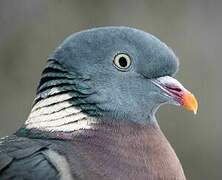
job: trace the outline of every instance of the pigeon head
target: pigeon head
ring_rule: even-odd
[[[88,85],[94,93],[85,99],[90,103],[95,103],[101,111],[101,114],[108,119],[117,120],[147,121],[156,111],[161,104],[167,103],[180,104],[184,105],[184,94],[189,94],[181,84],[171,77],[178,71],[178,59],[170,48],[158,39],[150,34],[136,29],[125,27],[106,27],[104,28],[97,28],[85,31],[72,35],[65,40],[62,44],[55,52],[52,57],[71,72],[77,73],[90,79]],[[187,97],[191,103],[191,109],[196,111],[195,101],[193,97]]]
[[[56,110],[51,110],[57,104],[67,102],[65,107],[60,105],[63,109],[74,108],[77,112],[81,111],[84,115],[97,117],[101,119],[115,121],[135,121],[139,123],[151,122],[155,123],[155,112],[161,104],[169,103],[179,105],[196,112],[197,108],[197,102],[193,95],[180,84],[177,80],[173,78],[178,69],[178,59],[169,47],[151,34],[142,31],[137,29],[125,27],[106,27],[92,29],[73,34],[66,39],[54,52],[50,57],[48,64],[43,72],[42,78],[39,85],[33,109],[35,116],[31,115],[31,120],[39,114],[34,111],[44,111],[44,107],[53,107],[49,111],[53,111],[54,114],[58,114]]]

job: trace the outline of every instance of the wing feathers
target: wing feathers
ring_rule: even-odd
[[[36,141],[31,139],[14,136],[10,136],[2,141],[0,144],[0,179],[9,180],[16,179],[27,179],[31,180],[42,179],[50,179],[54,180],[61,179],[62,175],[65,173],[68,173],[68,164],[65,159],[57,153],[48,149],[48,145],[46,144],[43,145]],[[60,157],[61,162],[66,163],[66,168],[67,168],[66,172],[58,165],[55,165],[56,160],[53,159]],[[70,178],[66,180],[71,180],[71,173]]]

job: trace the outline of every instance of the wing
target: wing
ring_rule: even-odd
[[[0,179],[5,180],[33,180],[39,179],[56,180],[61,178],[61,174],[56,164],[57,162],[62,160],[56,157],[60,157],[57,153],[47,148],[47,144],[43,145],[31,139],[20,137],[14,135],[0,140]],[[55,159],[53,161],[50,159]]]

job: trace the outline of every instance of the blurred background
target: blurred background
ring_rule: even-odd
[[[46,0],[24,0],[14,1],[0,0],[0,84],[0,137],[11,134],[24,123],[29,113],[41,72],[48,56],[60,43],[66,36],[74,32],[93,27],[112,25],[124,25],[139,28],[153,34],[169,45],[175,52],[180,59],[180,70],[176,77],[181,82],[196,95],[199,100],[199,110],[196,116],[180,108],[168,105],[161,107],[157,114],[161,128],[173,146],[181,161],[186,175],[189,180],[222,180],[222,121],[221,117],[222,109],[222,59],[222,1],[206,0],[173,0],[169,1],[163,0],[111,0],[113,1],[105,0],[68,0],[64,1],[56,0],[52,1]]]

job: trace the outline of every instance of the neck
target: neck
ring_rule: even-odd
[[[81,109],[75,106],[71,103],[68,101],[73,97],[69,94],[59,94],[59,95],[52,97],[48,98],[37,103],[32,109],[25,123],[25,127],[28,129],[37,129],[43,131],[58,131],[69,132],[76,131],[82,129],[87,129],[91,128],[91,123],[93,118],[90,118],[88,114],[86,113]]]
[[[94,121],[92,117],[100,115],[100,110],[96,106],[96,104],[88,103],[86,99],[95,92],[89,87],[90,78],[81,76],[80,75],[69,71],[63,67],[57,62],[53,60],[49,60],[42,74],[41,80],[37,89],[37,93],[33,105],[32,109],[22,129],[31,130],[35,130],[47,132],[70,132],[87,129],[91,129],[91,125]]]
[[[112,121],[108,119],[104,119],[90,115],[90,112],[86,111],[86,107],[92,110],[89,104],[82,103],[81,108],[76,104],[69,100],[73,99],[72,93],[67,93],[63,94],[59,93],[57,94],[41,100],[35,103],[25,123],[24,128],[22,128],[23,131],[20,130],[21,133],[31,136],[35,135],[35,137],[40,136],[41,138],[44,133],[48,138],[54,138],[71,139],[75,136],[83,132],[87,134],[93,130],[97,130],[106,125],[109,127],[121,128],[127,125],[132,125],[136,127],[150,127],[159,128],[155,116],[149,116],[146,121],[130,121],[118,120]]]

